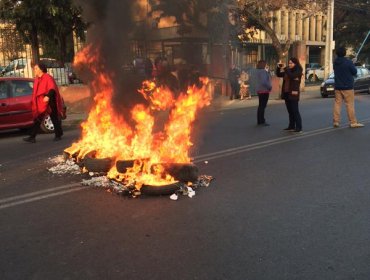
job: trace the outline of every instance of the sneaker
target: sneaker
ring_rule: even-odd
[[[334,128],[338,128],[339,127],[339,123],[338,122],[334,122],[333,125]]]
[[[359,128],[364,127],[364,125],[360,123],[353,123],[355,124],[350,124],[350,127],[353,128]]]
[[[22,139],[24,140],[23,141],[31,143],[36,143],[36,141],[34,137],[26,137]]]

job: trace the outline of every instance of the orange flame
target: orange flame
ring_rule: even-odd
[[[148,109],[142,104],[138,104],[132,108],[130,121],[135,123],[134,127],[130,127],[124,118],[115,111],[112,106],[113,88],[112,79],[110,73],[103,73],[98,52],[93,50],[90,45],[76,56],[74,64],[86,64],[95,78],[91,83],[91,90],[95,93],[94,104],[87,119],[82,125],[82,138],[64,151],[79,159],[94,151],[95,157],[100,158],[108,157],[118,160],[136,160],[133,168],[128,168],[125,174],[120,174],[114,166],[110,171],[107,177],[122,181],[133,183],[138,189],[144,184],[151,184],[158,185],[175,182],[174,178],[167,174],[163,174],[163,170],[156,170],[151,167],[156,163],[190,163],[189,149],[192,145],[191,138],[191,124],[195,119],[197,110],[210,104],[211,97],[206,89],[208,78],[201,78],[202,85],[201,89],[195,86],[189,87],[186,93],[181,93],[175,101],[173,93],[167,87],[157,87],[153,81],[144,81],[142,88],[137,91],[151,103]],[[164,130],[157,133],[153,133],[155,121],[154,111],[162,111],[170,109],[170,114],[166,124]]]

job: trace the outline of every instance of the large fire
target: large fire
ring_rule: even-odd
[[[161,164],[168,163],[190,163],[189,149],[192,145],[191,138],[191,125],[195,119],[197,110],[210,104],[211,97],[206,88],[208,83],[208,78],[201,78],[202,84],[201,88],[194,86],[189,87],[187,91],[182,93],[176,98],[168,88],[163,86],[158,87],[154,81],[144,81],[141,89],[138,89],[138,94],[141,94],[149,101],[150,105],[138,104],[132,108],[129,122],[112,108],[113,86],[111,76],[102,70],[98,51],[94,51],[92,47],[88,46],[76,56],[74,64],[88,66],[95,79],[91,83],[91,90],[95,93],[94,104],[86,120],[82,125],[82,138],[64,151],[79,160],[92,153],[97,158],[111,158],[115,162],[121,160],[134,160],[135,164],[123,173],[118,172],[114,163],[107,176],[118,181],[133,182],[139,190],[143,184],[161,185],[175,182],[174,178],[165,172]],[[166,110],[170,112],[162,131],[154,132],[155,121],[155,112]]]

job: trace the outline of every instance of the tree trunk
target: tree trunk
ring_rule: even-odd
[[[256,15],[255,15],[247,9],[245,10],[249,15],[250,17],[256,19],[260,25],[261,25],[263,30],[270,36],[272,40],[272,44],[274,47],[278,55],[279,60],[283,62],[285,62],[291,44],[290,40],[288,40],[283,44],[282,44],[277,36],[276,32],[273,30],[269,24],[270,23],[264,19],[269,19],[268,15],[263,16],[259,17],[256,18]]]
[[[59,37],[59,46],[60,50],[59,59],[62,67],[63,66],[64,68],[65,61],[66,63],[67,51],[67,45],[66,36],[65,36],[62,34],[60,34]]]
[[[39,63],[40,56],[39,49],[38,31],[36,26],[34,25],[32,25],[31,38],[30,37],[31,41],[32,59],[32,65]]]

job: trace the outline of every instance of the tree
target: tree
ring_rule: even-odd
[[[362,20],[370,17],[370,2],[367,0],[355,0],[348,4],[348,2],[338,0],[335,1],[334,32],[334,40],[336,41],[336,45],[345,45],[351,47],[357,52],[365,37],[370,30],[370,20]],[[363,59],[370,56],[370,38],[367,43],[362,50],[359,58]]]
[[[39,61],[39,35],[40,31],[43,27],[43,23],[42,19],[44,19],[46,13],[45,4],[43,0],[32,0],[24,1],[8,0],[4,0],[0,2],[0,7],[2,14],[2,18],[10,21],[14,23],[18,31],[23,38],[25,42],[29,43],[31,46],[33,57],[33,62]]]
[[[40,50],[40,40],[42,37],[53,38],[59,43],[60,58],[63,63],[65,59],[66,39],[75,29],[79,34],[81,36],[83,36],[83,30],[86,26],[83,22],[80,15],[82,10],[78,7],[73,5],[71,0],[58,1],[56,0],[2,0],[0,3],[1,18],[9,21],[13,23],[25,42],[31,45],[33,62],[38,62],[40,57],[39,48]]]
[[[54,38],[57,44],[59,51],[59,61],[63,63],[66,62],[68,45],[67,44],[68,38],[72,38],[73,31],[75,31],[79,38],[84,38],[85,36],[84,32],[88,26],[82,19],[81,15],[82,11],[81,7],[73,5],[72,0],[66,0],[62,1],[56,0],[51,0],[48,13],[48,19],[49,25],[41,32],[49,38]]]
[[[2,41],[1,39],[0,46],[1,51],[3,54],[4,58],[10,61],[15,59],[18,58],[18,54],[23,51],[24,51],[24,45],[21,38],[20,38],[19,34],[14,28],[10,27],[4,27],[6,28],[2,28],[1,33]]]
[[[270,13],[284,8],[289,11],[300,10],[305,11],[305,17],[310,17],[318,12],[326,9],[327,5],[327,0],[318,0],[314,1],[310,0],[266,0],[262,1],[256,0],[237,0],[237,5],[235,9],[235,13],[243,30],[248,30],[239,36],[246,41],[254,32],[258,32],[257,29],[264,30],[270,37],[280,60],[285,60],[291,45],[291,41],[288,39],[284,40],[280,40],[277,33],[271,26],[271,22],[276,21],[276,18]]]
[[[271,22],[277,19],[273,17],[271,12],[284,8],[289,11],[298,10],[303,10],[307,18],[327,8],[327,0],[318,0],[314,1],[310,0],[244,0],[179,0],[174,3],[170,0],[152,0],[151,3],[154,4],[153,9],[157,11],[161,11],[161,16],[174,16],[178,24],[187,32],[193,27],[202,27],[199,21],[199,15],[204,12],[208,13],[208,28],[211,39],[219,40],[225,38],[224,34],[230,34],[226,38],[236,45],[239,39],[246,42],[250,39],[252,35],[260,30],[264,30],[270,37],[273,45],[280,59],[284,59],[288,53],[291,43],[289,39],[281,42],[276,31],[270,26]],[[235,19],[230,19],[230,12],[232,13],[231,17]],[[229,24],[234,20],[235,24]]]

